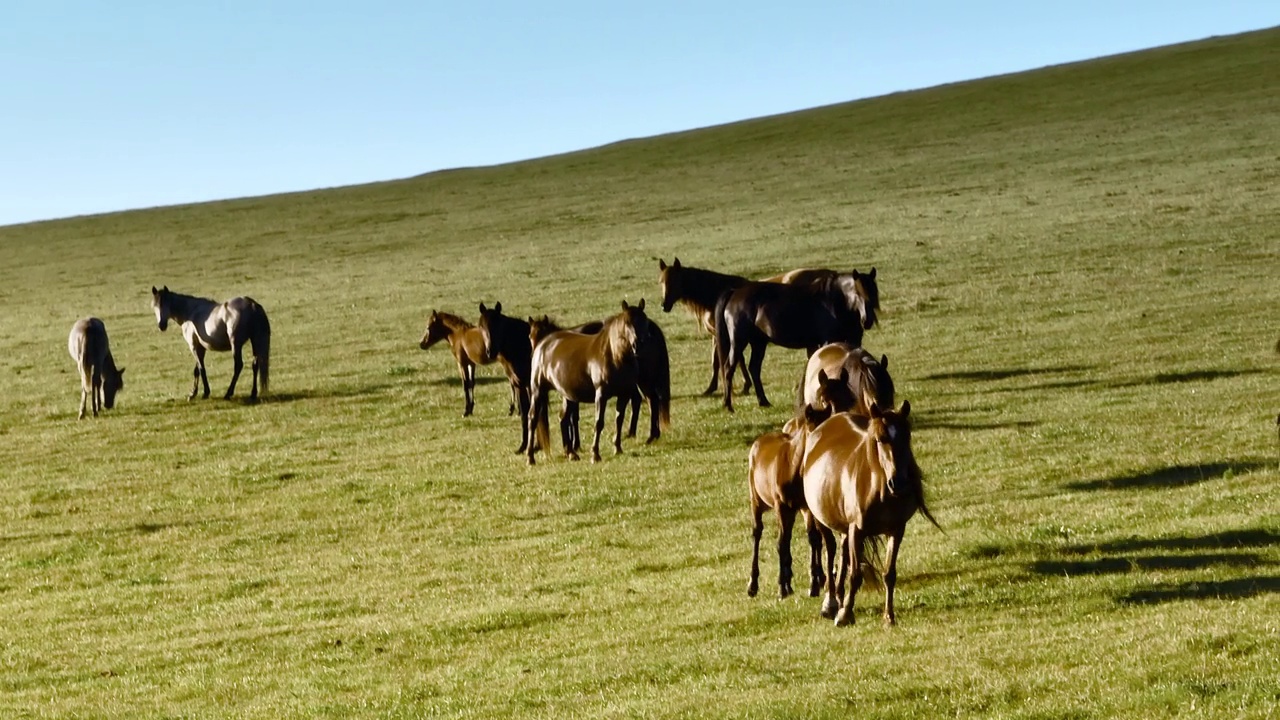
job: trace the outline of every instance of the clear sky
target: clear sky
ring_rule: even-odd
[[[1278,0],[915,0],[762,1],[756,0],[449,0],[220,0],[4,0],[0,5],[0,225],[82,214],[390,180],[445,168],[495,164],[862,98],[1185,41],[1280,25]]]

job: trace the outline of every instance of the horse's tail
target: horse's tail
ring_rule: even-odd
[[[723,380],[728,368],[729,340],[729,328],[724,316],[728,300],[732,293],[724,292],[718,297],[713,310],[715,331],[714,340],[716,358],[719,366],[718,370]]]
[[[658,397],[659,426],[660,430],[668,430],[670,423],[671,384],[670,358],[665,337],[656,323],[650,323],[651,331],[653,335],[653,378],[654,390]]]
[[[549,399],[547,391],[541,387],[535,372],[534,383],[530,388],[531,394],[531,411],[533,415],[533,429],[537,447],[528,447],[530,459],[539,447],[549,456],[552,451],[549,430]]]
[[[269,365],[271,328],[265,310],[259,306],[260,314],[260,324],[253,340],[253,347],[254,357],[258,364],[260,391],[264,395],[268,392],[269,378]]]

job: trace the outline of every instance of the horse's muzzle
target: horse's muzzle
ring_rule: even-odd
[[[663,301],[662,308],[663,312],[670,312],[674,305],[674,301],[670,302]]]
[[[164,331],[168,329],[167,328],[168,323],[166,319],[158,322],[158,327],[160,331]]]

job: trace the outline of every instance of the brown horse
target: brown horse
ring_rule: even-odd
[[[237,297],[224,302],[172,292],[166,286],[158,290],[152,286],[152,307],[160,330],[165,331],[171,318],[181,325],[184,337],[196,361],[193,387],[188,399],[194,399],[203,383],[203,398],[208,398],[210,392],[205,364],[206,350],[233,352],[233,376],[225,395],[227,399],[231,398],[243,367],[242,350],[246,343],[252,344],[252,386],[250,400],[257,399],[260,379],[262,392],[266,393],[268,388],[271,327],[264,308],[250,297]]]
[[[464,394],[464,417],[470,416],[474,408],[475,369],[478,364],[490,364],[494,359],[489,355],[483,331],[457,315],[433,310],[428,319],[426,329],[419,343],[421,349],[426,350],[442,340],[446,340],[455,359],[462,381]],[[519,389],[513,381],[508,414],[513,414],[519,401]]]
[[[650,402],[650,432],[646,444],[656,441],[670,424],[670,363],[668,349],[664,334],[656,322],[649,320],[650,339],[637,355],[639,372],[637,393],[626,401],[631,407],[631,417],[627,437],[634,438],[637,433],[641,396]],[[578,403],[566,397],[560,418],[562,439],[568,456],[575,457],[581,445],[578,423]],[[528,321],[530,346],[534,347],[549,334],[564,329],[544,314],[541,318],[530,317]],[[603,321],[593,321],[568,329],[585,334],[597,334],[603,326]]]
[[[712,371],[710,382],[703,395],[712,395],[717,391],[722,370],[721,363],[715,344],[716,325],[713,313],[717,302],[723,295],[749,282],[748,278],[682,265],[677,256],[671,265],[667,265],[664,260],[659,259],[660,279],[663,312],[669,312],[678,301],[693,312],[701,328],[713,338],[711,363]],[[744,393],[750,390],[750,376],[744,376]]]
[[[592,334],[563,330],[550,333],[534,346],[531,364],[529,431],[532,436],[527,443],[528,463],[534,465],[536,450],[540,447],[549,452],[550,442],[548,428],[548,393],[553,387],[568,399],[577,402],[594,402],[596,407],[595,435],[593,445],[593,461],[600,461],[599,446],[608,399],[619,397],[614,444],[615,452],[620,453],[626,401],[638,393],[639,358],[650,339],[650,327],[642,299],[638,305],[631,306],[624,299],[621,312],[605,320],[600,331]]]
[[[750,282],[721,297],[714,312],[717,328],[717,347],[726,376],[724,407],[732,412],[733,374],[742,361],[747,348],[751,348],[751,359],[748,368],[760,407],[769,407],[761,381],[761,370],[766,347],[770,342],[784,347],[805,349],[809,355],[827,343],[842,341],[854,346],[860,345],[864,328],[862,305],[865,301],[853,292],[854,302],[850,304],[848,289],[857,287],[851,276],[838,276],[821,285],[820,290],[809,286],[767,282]]]
[[[884,619],[889,625],[895,622],[893,596],[896,583],[896,563],[907,522],[918,511],[938,527],[924,501],[922,475],[910,447],[910,404],[905,401],[900,409],[883,411],[873,403],[869,417],[839,412],[811,431],[806,440],[801,473],[807,507],[822,526],[822,534],[827,546],[827,590],[822,609],[824,617],[834,617],[837,626],[854,622],[854,599],[863,579],[860,569],[878,544],[872,538],[888,536],[883,575],[885,591]],[[842,562],[852,569],[849,591],[840,604],[832,565],[835,531],[844,534],[846,550]]]
[[[748,594],[753,597],[758,593],[760,543],[763,531],[763,514],[774,508],[778,514],[779,597],[784,598],[792,594],[792,576],[791,538],[796,512],[804,514],[810,549],[810,597],[817,597],[825,580],[821,562],[822,536],[805,503],[803,485],[800,475],[802,457],[807,433],[836,411],[842,411],[853,405],[856,400],[850,391],[846,370],[842,375],[829,379],[823,371],[819,372],[819,385],[817,393],[821,401],[821,407],[806,406],[799,415],[788,420],[782,430],[763,434],[754,441],[748,456],[748,478],[752,519],[753,549]]]
[[[79,319],[73,326],[68,339],[68,350],[80,373],[82,393],[78,419],[83,419],[87,402],[91,397],[92,415],[97,418],[100,408],[112,409],[118,391],[123,388],[123,368],[117,368],[109,346],[108,338],[103,321],[95,317]]]
[[[850,393],[858,400],[853,406],[846,409],[861,415],[867,415],[873,402],[882,407],[893,407],[895,391],[893,381],[887,370],[888,359],[883,354],[879,360],[863,349],[844,343],[831,343],[820,348],[809,358],[801,387],[802,391],[797,403],[798,411],[806,404],[821,407],[818,392],[820,387],[819,376],[825,371],[825,376],[832,376],[843,370],[847,372]]]

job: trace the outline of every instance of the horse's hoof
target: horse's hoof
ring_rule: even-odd
[[[782,600],[788,597],[793,594],[792,588],[788,585],[781,585],[779,592],[779,599]]]
[[[831,619],[835,618],[839,610],[838,606],[833,597],[828,596],[823,603],[820,613],[823,618]]]
[[[771,403],[766,399],[759,401],[759,406],[763,408],[768,408],[772,407]]]
[[[852,610],[848,610],[842,609],[836,616],[834,620],[834,624],[839,627],[855,624],[854,618]]]
[[[887,627],[892,627],[896,626],[896,621],[893,615],[885,615],[883,618],[883,624]]]
[[[599,453],[594,453],[592,459],[592,463],[597,463],[601,462],[602,459]]]
[[[749,597],[755,597],[758,593],[758,582],[753,581],[748,585],[747,592]]]
[[[816,583],[811,585],[808,596],[811,597],[819,597],[824,583]]]
[[[659,439],[660,435],[653,435],[647,439],[645,444],[648,445],[653,443]]]
[[[703,391],[702,396],[712,396],[718,393],[718,389],[716,386],[712,385],[707,388],[707,389]]]

